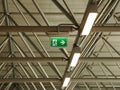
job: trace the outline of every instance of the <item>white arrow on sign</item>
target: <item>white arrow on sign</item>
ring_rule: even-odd
[[[60,42],[63,46],[65,43],[65,41],[63,40]]]

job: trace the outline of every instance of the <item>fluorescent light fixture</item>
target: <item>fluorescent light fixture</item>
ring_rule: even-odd
[[[71,67],[75,67],[76,66],[80,56],[80,53],[74,53],[73,56],[70,66]]]
[[[96,18],[98,14],[97,12],[90,12],[88,15],[87,19],[85,24],[81,35],[88,35],[89,34],[92,27]]]
[[[66,77],[64,80],[62,87],[64,88],[67,87],[70,81],[70,77]]]

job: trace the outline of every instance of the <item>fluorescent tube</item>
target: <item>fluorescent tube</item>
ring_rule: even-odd
[[[89,34],[92,27],[96,18],[98,14],[99,13],[93,12],[95,13],[92,12],[91,14],[90,12],[88,16],[85,24],[81,35],[88,35]]]
[[[80,56],[80,53],[74,53],[73,56],[70,66],[71,67],[75,67],[76,66]]]
[[[66,77],[64,81],[62,86],[63,88],[67,87],[70,81],[70,77]]]

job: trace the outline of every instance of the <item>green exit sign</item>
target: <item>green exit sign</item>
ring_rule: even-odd
[[[50,39],[50,46],[53,47],[67,47],[67,38],[63,37],[53,37],[51,38]]]

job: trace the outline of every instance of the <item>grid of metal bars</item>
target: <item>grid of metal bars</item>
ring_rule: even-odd
[[[87,57],[85,58],[94,57],[119,57],[120,53],[119,52],[119,47],[117,50],[114,45],[116,43],[110,43],[109,37],[110,38],[112,38],[114,33],[101,33],[103,32],[97,33],[98,32],[92,33],[87,37],[83,36],[79,37],[79,32],[76,38],[76,33],[72,35],[72,33],[69,37],[70,41],[72,39],[71,44],[67,49],[63,48],[59,49],[52,49],[48,47],[49,39],[49,33],[37,33],[33,32],[29,33],[21,32],[11,33],[13,32],[10,32],[6,33],[1,33],[0,36],[0,57],[15,58],[22,57],[23,59],[32,57],[33,58],[41,57],[43,58],[47,57],[49,58],[59,56],[61,56],[67,60],[69,59],[70,53],[72,48],[74,44],[82,48],[82,53],[81,57]],[[63,62],[59,61],[57,62],[14,62],[6,63],[4,62],[0,63],[0,90],[57,90],[61,89],[61,84],[63,80],[67,66],[67,62]],[[119,78],[120,72],[119,74],[120,67],[119,63],[117,63],[113,61],[113,63],[107,62],[108,63],[100,62],[87,62],[81,61],[71,73],[70,71],[72,79],[70,83],[67,88],[64,89],[67,90],[80,90],[78,89],[87,90],[105,90],[103,89],[119,90],[119,86],[120,82],[119,83]],[[37,15],[41,16],[41,21],[43,20],[44,23],[41,23],[36,17],[27,7],[21,0],[1,0],[2,6],[4,11],[0,13],[0,26],[18,26],[22,25],[22,22],[19,22],[9,10],[11,5],[15,5],[14,6],[21,18],[25,23],[23,24],[26,26],[33,26],[31,25],[39,26],[43,26],[44,24],[47,26],[51,26],[51,24],[48,20],[40,6],[38,0],[31,0],[32,4],[36,8],[37,12]],[[95,25],[102,26],[106,25],[108,21],[116,10],[115,8],[119,5],[119,0],[97,0],[98,10],[102,6],[103,8],[100,12],[99,10],[99,15],[95,23]],[[62,2],[57,0],[53,0],[50,2],[53,2],[57,7],[66,17],[70,22],[70,24],[63,24],[66,26],[70,25],[77,29],[80,27],[79,23],[67,0],[62,0]],[[102,54],[102,52],[107,52],[107,55]],[[103,6],[103,3],[107,4]],[[118,22],[116,25],[119,26]],[[119,35],[115,34],[116,35],[119,37]],[[99,46],[100,48],[96,47]],[[16,79],[19,78],[19,80]]]

